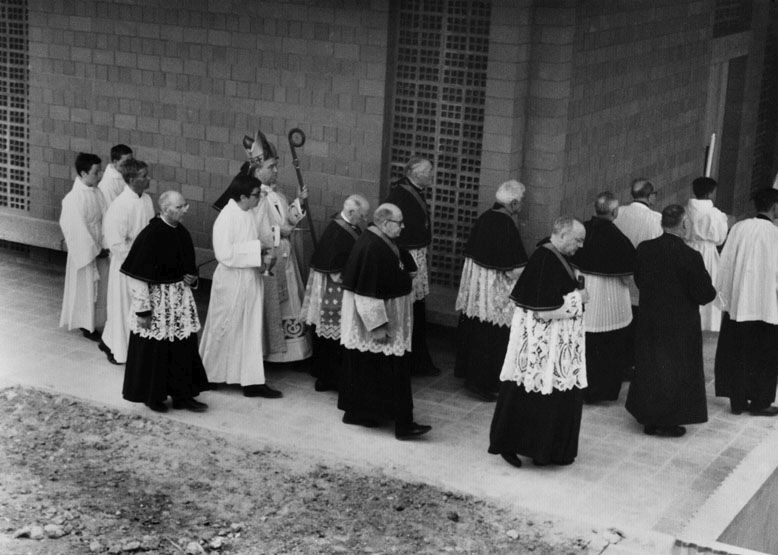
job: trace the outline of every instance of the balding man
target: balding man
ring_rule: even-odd
[[[598,195],[595,202],[595,216],[585,223],[586,235],[583,247],[572,257],[572,263],[584,274],[589,300],[584,317],[584,326],[586,334],[586,361],[588,386],[584,394],[585,401],[591,403],[616,400],[619,395],[623,376],[631,365],[631,337],[629,327],[632,317],[628,284],[634,272],[635,249],[630,241],[613,223],[619,212],[619,202],[611,192],[603,192]]]
[[[626,408],[644,428],[644,434],[668,437],[681,437],[686,431],[683,425],[707,422],[707,411],[699,307],[713,300],[717,296],[700,254],[685,243],[689,225],[685,209],[679,205],[670,205],[663,210],[661,222],[664,232],[659,238],[643,242],[637,249],[634,279],[640,290],[640,314],[636,328],[636,367],[626,402]]]
[[[440,374],[440,370],[434,364],[430,355],[426,340],[426,309],[425,298],[429,294],[428,251],[432,236],[430,211],[425,198],[425,190],[432,184],[434,175],[432,163],[428,159],[418,156],[412,156],[406,164],[404,177],[392,184],[389,194],[385,201],[399,207],[405,218],[405,225],[396,241],[397,245],[408,250],[415,262],[418,270],[413,280],[414,303],[413,308],[413,347],[410,357],[412,374],[432,376]]]
[[[363,196],[355,194],[348,197],[344,202],[341,212],[332,218],[321,237],[311,259],[309,276],[300,317],[313,331],[313,353],[311,373],[316,379],[314,386],[316,391],[337,390],[343,355],[343,351],[340,340],[341,302],[343,294],[341,275],[347,259],[367,220],[369,203]]]
[[[173,408],[201,412],[208,407],[193,398],[207,387],[207,378],[198,350],[197,339],[200,323],[191,289],[198,281],[192,237],[180,221],[190,207],[181,194],[175,191],[165,191],[159,197],[160,215],[154,218],[137,236],[121,268],[121,272],[127,276],[131,292],[133,316],[130,321],[130,336],[122,396],[130,402],[144,402],[152,411],[165,412],[169,409],[165,403],[168,396],[173,398]]]
[[[632,181],[630,189],[633,202],[628,205],[620,207],[617,218],[613,222],[619,229],[632,243],[635,248],[644,241],[656,238],[662,235],[661,214],[652,209],[657,195],[654,185],[648,180],[644,178],[638,178]],[[631,335],[629,356],[631,361],[631,365],[634,366],[634,331],[639,315],[639,291],[632,278],[628,277],[633,318],[633,322],[629,329]]]
[[[511,294],[511,298],[516,305],[511,325],[510,338],[500,377],[502,383],[491,426],[489,453],[498,454],[513,467],[522,467],[522,462],[518,455],[530,457],[536,466],[572,464],[577,454],[583,399],[582,390],[587,386],[583,318],[586,292],[570,264],[569,259],[584,243],[586,231],[581,222],[569,217],[560,217],[554,223],[550,241],[537,248],[530,258]]]
[[[489,402],[496,401],[500,383],[499,377],[509,338],[510,326],[514,308],[509,296],[527,262],[527,257],[521,239],[517,220],[525,190],[524,185],[514,179],[500,185],[496,193],[496,201],[492,208],[483,213],[475,223],[465,248],[465,258],[455,310],[461,311],[458,329],[455,375],[464,378],[466,388],[479,399]]]
[[[413,292],[412,277],[416,270],[414,261],[407,251],[394,243],[404,226],[403,215],[397,205],[381,204],[374,213],[373,222],[356,242],[342,272],[343,297],[341,319],[341,343],[345,348],[343,369],[339,389],[338,407],[344,412],[343,423],[373,427],[378,426],[382,420],[394,421],[396,439],[404,440],[426,434],[432,427],[414,423],[409,358],[411,348]]]

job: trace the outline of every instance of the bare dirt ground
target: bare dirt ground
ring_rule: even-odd
[[[558,533],[551,521],[537,521],[475,499],[421,484],[405,482],[382,475],[369,475],[348,467],[331,468],[276,450],[245,447],[238,438],[222,436],[163,418],[148,419],[34,389],[17,387],[0,390],[0,552],[12,554],[120,552],[175,553],[430,553],[453,552],[484,553],[581,553],[593,549],[592,540]]]

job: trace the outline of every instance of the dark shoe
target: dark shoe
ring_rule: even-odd
[[[471,385],[466,383],[465,388],[476,397],[481,400],[485,402],[496,402],[497,396],[495,393],[485,390],[477,386]]]
[[[422,368],[413,369],[412,374],[414,376],[438,376],[442,373],[441,369],[437,367],[432,364]]]
[[[660,426],[646,425],[643,432],[647,435],[655,435],[661,437],[673,437],[675,438],[683,436],[686,432],[686,428],[682,426]]]
[[[315,380],[314,387],[315,391],[320,392],[333,391],[337,391],[337,387],[319,378]]]
[[[751,408],[747,411],[753,416],[763,416],[770,417],[778,415],[778,407],[772,406],[768,406],[763,408]]]
[[[396,426],[395,435],[396,439],[403,440],[411,439],[428,433],[433,428],[428,425],[422,425],[414,422],[406,426]]]
[[[562,466],[567,466],[573,464],[575,459],[571,459],[557,460],[552,459],[552,461],[551,461],[553,465]]]
[[[98,345],[99,350],[106,354],[107,360],[111,363],[115,365],[122,365],[116,361],[109,347],[101,340]]]
[[[551,463],[547,461],[542,461],[537,459],[533,459],[532,461],[534,466],[541,467],[549,466]]]
[[[265,384],[258,385],[244,386],[243,389],[243,395],[247,397],[261,397],[270,399],[279,398],[283,396],[282,392],[274,389]]]
[[[178,398],[173,400],[172,405],[174,409],[181,409],[188,410],[192,412],[205,412],[208,408],[207,404],[197,401],[192,398]]]
[[[342,419],[343,423],[351,425],[357,425],[369,428],[375,428],[379,426],[379,423],[375,420],[367,418],[361,418],[354,415],[353,413],[345,412]]]
[[[732,405],[731,406],[730,410],[733,415],[739,415],[748,410],[748,406],[744,407]]]
[[[97,342],[101,342],[101,334],[96,330],[91,332],[84,328],[79,328],[83,336],[89,340]]]
[[[210,383],[210,382],[203,387],[203,391],[209,390],[214,391],[218,390],[219,386],[217,383]]]
[[[168,408],[166,404],[162,401],[157,401],[153,402],[149,402],[144,404],[153,411],[157,412],[164,413],[168,412]]]
[[[501,453],[500,456],[509,464],[517,468],[522,468],[522,462],[520,458],[514,453]]]

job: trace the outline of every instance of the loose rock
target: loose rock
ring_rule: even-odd
[[[65,530],[61,525],[57,524],[49,524],[44,526],[44,531],[47,537],[54,539],[60,538],[66,534]]]

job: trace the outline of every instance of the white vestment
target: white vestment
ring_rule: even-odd
[[[413,303],[416,295],[412,292],[406,295],[385,300],[356,294],[344,289],[341,312],[341,343],[346,349],[350,349],[387,355],[402,356],[411,351],[411,343],[413,324]],[[380,341],[373,339],[371,331],[385,324],[387,325],[387,339]]]
[[[690,199],[687,206],[687,213],[691,227],[686,243],[701,253],[705,267],[710,275],[712,283],[716,283],[718,272],[720,255],[716,247],[724,243],[727,236],[728,223],[726,214],[714,207],[712,199]],[[701,323],[701,330],[720,331],[721,313],[717,305],[721,301],[714,301],[700,307]]]
[[[487,268],[483,267],[467,256],[464,262],[460,285],[455,305],[455,310],[460,311],[468,317],[473,318],[485,323],[508,328],[511,324],[515,306],[509,297],[523,270],[523,266],[515,269],[506,271]]]
[[[535,392],[548,395],[553,392],[587,387],[585,351],[585,336],[583,322],[584,306],[580,292],[576,290],[564,296],[564,305],[556,310],[538,311],[528,310],[517,306],[514,313],[506,355],[500,376],[500,381],[514,381],[528,392]]]
[[[661,213],[655,211],[641,202],[635,201],[628,205],[619,207],[618,215],[613,222],[619,229],[632,243],[635,248],[643,241],[654,239],[662,235],[663,231],[661,225]],[[628,282],[632,306],[639,306],[639,291],[634,282],[634,277],[630,276]]]
[[[277,279],[277,293],[268,293],[264,302],[277,304],[280,310],[280,325],[283,331],[284,350],[265,353],[265,360],[272,362],[289,362],[303,360],[312,356],[312,340],[309,332],[300,317],[303,297],[305,291],[296,256],[288,237],[282,237],[276,252],[278,260],[273,271]],[[259,229],[259,238],[265,246],[272,246],[272,226],[294,225],[298,222],[290,216],[289,205],[283,194],[271,189],[254,211]],[[279,325],[275,322],[267,324]]]
[[[628,326],[632,321],[632,316],[629,283],[632,276],[607,276],[583,273],[589,298],[584,315],[584,328],[586,332],[595,333],[600,333],[618,330]]]
[[[214,254],[219,263],[213,277],[208,311],[199,349],[209,382],[237,384],[244,386],[265,384],[262,346],[263,304],[263,284],[258,267],[262,265],[261,244],[255,214],[251,211],[243,211],[234,200],[230,199],[215,221],[213,229]]]
[[[758,218],[750,218],[733,225],[726,243],[722,251],[718,274],[715,285],[718,292],[722,310],[729,313],[731,319],[738,322],[759,321],[778,326],[778,229],[770,220]]]
[[[92,331],[102,326],[106,318],[106,303],[108,258],[96,259],[102,248],[102,218],[107,206],[101,192],[95,187],[89,187],[77,176],[72,189],[62,200],[62,210],[59,222],[64,236],[68,251],[60,327],[66,325],[68,329],[81,328]]]
[[[107,294],[107,321],[101,339],[109,348],[116,361],[120,363],[126,363],[130,330],[129,326],[131,315],[131,297],[127,276],[119,271],[136,237],[155,215],[152,199],[144,192],[140,197],[126,184],[124,190],[109,206],[103,219],[103,236],[104,246],[110,250],[110,264]]]
[[[98,187],[106,201],[106,205],[109,206],[123,191],[126,185],[126,183],[121,174],[112,163],[108,164],[98,185]]]

